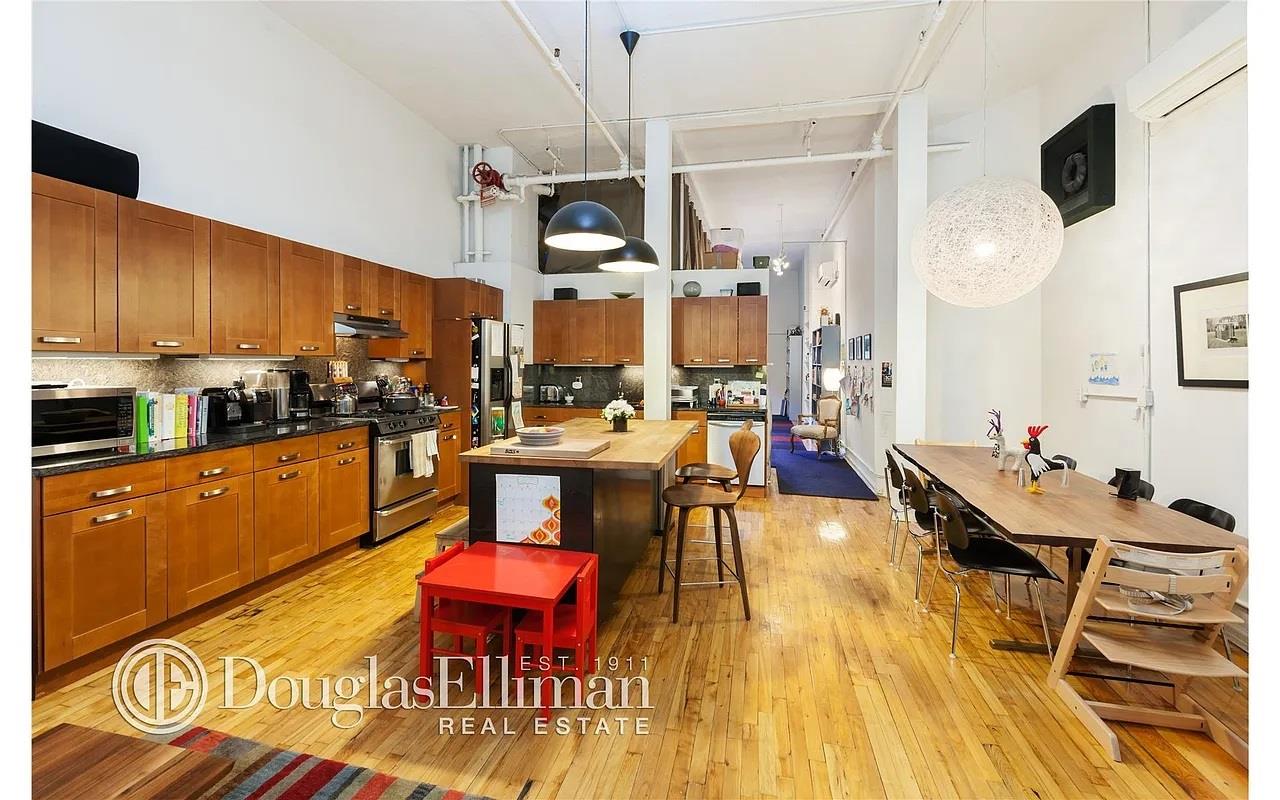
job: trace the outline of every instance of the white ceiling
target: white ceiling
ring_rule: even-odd
[[[592,106],[626,146],[627,59],[617,34],[630,27],[643,34],[634,56],[634,117],[671,117],[675,122],[678,163],[802,154],[807,119],[818,119],[811,150],[821,153],[865,148],[885,98],[895,87],[933,10],[933,3],[916,0],[864,0],[860,2],[669,2],[646,0],[592,0],[589,91]],[[528,161],[516,160],[518,171],[550,170],[549,145],[563,160],[562,172],[582,169],[582,108],[546,64],[505,5],[495,0],[463,2],[303,1],[266,3],[271,9],[456,141],[514,146]],[[698,174],[693,180],[707,225],[744,227],[749,250],[777,251],[778,203],[784,204],[785,237],[791,241],[817,238],[827,224],[852,163],[842,162]],[[1088,32],[1106,24],[1127,0],[994,0],[987,4],[988,97],[999,97],[1030,85],[1069,59],[1064,42],[1088,42]],[[958,0],[911,86],[929,76],[930,119],[941,121],[982,107],[982,4]],[[518,5],[572,77],[581,78],[583,65],[583,3],[548,0],[519,0]],[[588,160],[591,169],[616,169],[619,159],[596,129],[589,130]],[[635,164],[643,164],[643,123],[633,125]]]

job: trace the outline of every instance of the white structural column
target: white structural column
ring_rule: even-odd
[[[644,398],[646,419],[670,419],[671,329],[671,303],[672,195],[672,143],[670,122],[664,118],[645,122],[645,157],[646,179],[644,197],[644,237],[657,254],[660,268],[644,274]]]
[[[911,245],[914,231],[923,218],[927,207],[927,96],[921,91],[903,97],[897,110],[895,151],[897,252],[896,299],[895,439],[900,443],[926,437],[926,381],[927,295],[911,264]]]

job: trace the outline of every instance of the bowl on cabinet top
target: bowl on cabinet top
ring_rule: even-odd
[[[635,292],[629,291],[612,291],[611,294],[615,297],[619,299],[627,299],[634,296]]]

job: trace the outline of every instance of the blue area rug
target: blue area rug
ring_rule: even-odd
[[[790,433],[791,423],[788,419],[775,416],[772,423],[771,464],[776,469],[779,491],[784,494],[866,500],[876,500],[877,496],[844,460],[829,454],[818,460],[817,452],[804,449],[800,440],[797,440],[795,453],[790,452]]]

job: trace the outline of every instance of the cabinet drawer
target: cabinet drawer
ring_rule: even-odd
[[[316,459],[318,452],[316,435],[310,435],[291,438],[276,442],[254,445],[254,467],[255,471],[285,466],[294,463]]]
[[[43,514],[50,515],[113,503],[165,490],[165,464],[158,460],[44,478],[42,484],[42,496]]]
[[[318,456],[327,456],[362,449],[367,449],[369,442],[369,434],[367,426],[359,425],[354,425],[345,429],[319,434],[317,438],[318,446]]]
[[[525,410],[523,415],[526,423],[530,425],[538,425],[564,421],[569,418],[563,408],[541,407],[530,407]]]
[[[460,427],[461,415],[461,411],[453,411],[440,414],[441,432],[455,431]]]
[[[253,447],[239,447],[178,457],[167,460],[167,488],[171,490],[246,474],[254,469]]]

